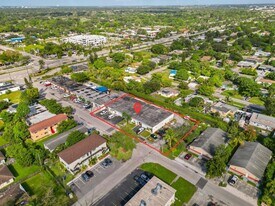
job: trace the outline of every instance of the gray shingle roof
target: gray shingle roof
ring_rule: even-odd
[[[198,147],[202,148],[203,149],[207,152],[213,156],[217,147],[223,144],[226,144],[227,140],[227,133],[222,130],[218,128],[207,128],[202,134],[191,143],[191,146]]]
[[[231,159],[229,163],[231,165],[232,165],[245,168],[247,170],[254,175],[260,179],[261,179],[263,175],[267,165],[272,155],[272,151],[265,147],[259,143],[255,142],[244,142],[244,144],[240,146],[239,147]]]

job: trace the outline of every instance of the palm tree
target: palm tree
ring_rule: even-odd
[[[40,69],[41,71],[44,67],[45,63],[43,59],[40,59],[39,61]]]
[[[169,148],[173,147],[172,146],[172,143],[177,141],[177,139],[175,135],[174,130],[170,128],[170,129],[167,130],[165,135],[164,138],[168,143]]]
[[[131,119],[131,117],[128,113],[124,112],[122,113],[122,117],[126,120],[127,124],[128,124],[128,123]]]

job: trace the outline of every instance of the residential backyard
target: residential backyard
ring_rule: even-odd
[[[19,164],[15,162],[15,163],[8,165],[8,166],[10,170],[13,174],[15,176],[15,180],[18,181],[19,181],[26,178],[31,175],[35,173],[36,172],[37,172],[42,168],[36,165],[33,165],[29,167],[23,167],[19,165]]]
[[[176,200],[174,204],[176,206],[181,206],[185,203],[188,203],[196,191],[197,189],[194,185],[189,182],[181,177],[179,177],[173,172],[158,164],[154,163],[146,163],[142,165],[139,167],[143,170],[151,173],[177,190],[176,193]]]
[[[12,103],[19,103],[21,94],[21,91],[17,91],[13,92],[10,92],[12,93],[0,95],[0,100],[7,99],[5,98],[9,99]]]

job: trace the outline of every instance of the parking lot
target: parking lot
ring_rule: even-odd
[[[121,122],[124,119],[120,116],[114,115],[108,111],[107,110],[103,110],[101,111],[96,113],[95,115],[100,118],[105,120],[105,121],[109,122],[114,125],[115,125]]]
[[[187,153],[186,152],[182,152],[179,156],[179,157],[181,160],[186,162],[190,164],[195,168],[196,168],[197,171],[201,171],[202,173],[206,173],[207,168],[206,167],[207,160],[203,159],[201,159],[193,155],[192,155],[190,159],[187,160],[184,158]]]
[[[123,180],[110,192],[106,195],[100,200],[95,204],[92,205],[99,206],[108,206],[113,205],[118,206],[125,205],[139,190],[143,187],[133,178],[137,175],[140,176],[143,172],[142,170],[138,169],[136,169]]]
[[[105,168],[99,164],[98,164],[90,170],[94,173],[94,176],[87,182],[86,182],[82,179],[81,175],[77,178],[72,181],[69,185],[78,198],[81,198],[98,184],[115,171],[122,166],[122,163],[115,159],[111,157],[108,157],[112,160],[113,164],[110,166],[106,168]]]

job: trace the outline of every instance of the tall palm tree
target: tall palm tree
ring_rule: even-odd
[[[173,147],[172,146],[172,143],[177,141],[177,139],[175,135],[174,130],[170,128],[170,129],[167,130],[165,135],[164,138],[168,143],[169,148]]]

